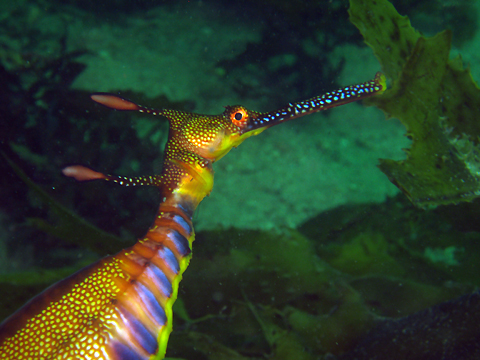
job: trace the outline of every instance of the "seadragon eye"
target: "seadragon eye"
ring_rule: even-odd
[[[248,118],[248,114],[246,110],[242,107],[238,107],[233,110],[230,115],[230,119],[234,125],[239,126],[237,127],[243,128],[247,122]]]

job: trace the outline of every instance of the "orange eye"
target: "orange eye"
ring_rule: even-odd
[[[244,127],[246,123],[248,118],[248,114],[246,110],[242,108],[237,108],[236,110],[231,113],[230,118],[233,124],[241,128]]]

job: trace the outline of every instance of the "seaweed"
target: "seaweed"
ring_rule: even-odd
[[[400,14],[408,12],[412,22],[423,34],[433,34],[444,29],[451,29],[453,33],[453,44],[458,47],[471,40],[475,35],[478,29],[478,12],[475,0],[448,1],[438,0],[429,0],[425,1],[411,0],[391,0],[392,3]]]
[[[91,250],[100,254],[110,253],[118,251],[124,246],[122,239],[100,229],[88,222],[71,211],[57,201],[39,186],[32,181],[18,166],[3,153],[1,154],[4,158],[20,178],[36,196],[39,200],[47,206],[49,210],[53,214],[52,218],[55,223],[50,223],[41,218],[27,218],[27,224],[36,228],[66,242],[72,243]]]
[[[367,349],[367,358],[373,358],[388,348],[358,346],[359,339],[384,317],[404,316],[467,291],[478,284],[477,276],[478,258],[478,235],[458,233],[439,213],[419,211],[402,199],[397,198],[378,205],[345,206],[313,219],[298,232],[293,230],[264,232],[231,230],[198,232],[193,262],[182,283],[181,296],[175,307],[177,331],[173,333],[169,349],[170,355],[191,359],[317,359],[331,353],[338,355],[353,349]],[[383,6],[383,20],[376,19],[373,2],[368,25],[363,28],[371,37],[373,26],[379,37],[390,36],[390,45],[376,47],[386,73],[395,82],[391,92],[381,99],[389,110],[409,102],[420,108],[420,101],[429,102],[429,111],[405,108],[397,110],[408,125],[410,135],[415,141],[407,165],[398,166],[398,178],[409,168],[423,182],[410,182],[419,205],[430,204],[423,193],[430,191],[430,164],[421,151],[451,150],[452,164],[434,176],[445,176],[456,170],[455,165],[475,166],[476,140],[470,134],[477,131],[471,122],[465,121],[453,126],[448,118],[470,117],[475,109],[461,108],[466,98],[470,107],[477,103],[473,95],[477,89],[459,60],[448,61],[450,33],[443,33],[432,40],[424,38],[410,26],[406,18],[393,15],[387,2],[376,1],[377,6]],[[51,271],[34,268],[34,274],[27,272],[0,278],[2,289],[10,295],[15,293],[16,282],[28,289],[64,276],[67,268]],[[52,117],[86,122],[84,104],[78,100],[85,94],[69,91],[65,95],[57,91],[47,98],[60,99],[62,115],[55,110]],[[124,149],[111,149],[106,131],[101,131],[82,148],[91,154],[101,145],[106,156],[116,160],[114,169],[121,166],[119,153],[126,155]],[[415,322],[416,317],[408,317],[398,321],[415,330],[417,346],[429,339],[420,331],[424,322]],[[56,216],[63,211],[40,186],[29,186],[41,196]],[[80,232],[75,216],[64,212],[60,230],[68,225],[69,231]],[[147,140],[146,148],[159,141],[151,138],[151,131],[138,131],[137,137],[122,142],[133,142],[138,139]],[[434,201],[448,200],[440,178],[438,193],[431,196]],[[424,313],[439,318],[446,307],[434,307]],[[137,144],[126,160],[137,157],[144,147]],[[23,302],[15,296],[4,300],[4,307]],[[390,344],[395,332],[391,332],[380,345]],[[445,64],[444,71],[423,76],[428,68],[435,72]],[[428,124],[418,122],[419,114],[425,114]],[[14,83],[15,76],[7,71],[9,85]],[[34,163],[49,162],[49,156],[43,156]],[[57,230],[43,220],[39,220],[46,229]],[[467,311],[475,310],[466,306],[464,301],[458,309]],[[65,141],[79,142],[79,137],[67,137]],[[384,161],[386,171],[394,166]],[[139,99],[138,93],[125,96]],[[411,91],[422,96],[407,96]],[[45,140],[52,143],[55,134]],[[437,93],[434,79],[440,88]],[[114,126],[109,123],[97,127]],[[21,119],[31,120],[26,114]],[[26,140],[26,149],[32,145]],[[473,296],[464,299],[479,300]],[[462,248],[455,245],[461,240]],[[417,190],[419,183],[425,188]],[[396,353],[394,348],[386,354]]]
[[[197,233],[197,242],[202,246],[195,247],[195,258],[182,283],[181,298],[175,305],[175,329],[169,347],[170,356],[187,359],[259,359],[267,357],[274,359],[314,359],[329,353],[337,355],[350,351],[359,351],[359,342],[367,332],[375,326],[381,326],[385,316],[393,318],[410,314],[471,290],[471,284],[478,285],[474,270],[478,265],[478,235],[459,233],[435,211],[425,212],[415,208],[402,195],[383,204],[346,206],[314,218],[300,229],[303,234],[293,230],[262,232],[258,231],[222,230]],[[52,271],[36,269],[35,279],[27,272],[0,277],[1,286],[11,295],[2,305],[8,309],[24,300],[23,290],[30,294],[46,283],[64,275],[68,268]],[[460,239],[465,249],[456,259],[460,265],[433,262],[422,251],[424,246],[449,248]],[[415,234],[425,240],[420,245],[411,234]],[[416,323],[405,321],[408,326],[417,331]],[[360,250],[361,257],[356,265],[355,252]],[[451,231],[445,231],[441,224],[448,227]],[[76,224],[71,225],[80,232]]]
[[[391,4],[385,0],[351,0],[350,15],[351,20],[363,34],[365,41],[373,50],[381,64],[384,72],[394,85],[382,95],[366,102],[383,110],[387,116],[397,118],[406,126],[408,138],[412,140],[411,148],[406,150],[407,156],[406,160],[396,161],[388,159],[380,159],[380,168],[388,177],[415,205],[423,208],[437,205],[454,204],[464,201],[471,201],[480,195],[480,148],[478,143],[480,134],[480,124],[476,121],[480,116],[480,90],[473,80],[469,69],[464,67],[460,55],[450,61],[451,32],[447,30],[429,38],[420,35],[410,24],[408,18],[399,15]]]
[[[238,358],[310,359],[329,354],[340,355],[355,349],[368,331],[388,319],[404,317],[471,291],[478,282],[473,271],[478,265],[478,234],[463,234],[450,225],[438,212],[417,209],[401,195],[382,204],[349,206],[339,208],[312,219],[297,231],[291,230],[263,232],[232,229],[197,233],[197,242],[210,246],[196,246],[194,259],[182,283],[180,308],[175,307],[175,329],[169,347],[170,356],[192,359],[217,359]],[[433,261],[424,251],[424,247],[449,249],[460,240],[465,250],[455,254],[457,264]],[[424,239],[422,245],[416,240],[416,236]],[[354,254],[359,251],[358,261]]]

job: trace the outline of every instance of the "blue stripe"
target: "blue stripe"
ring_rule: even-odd
[[[153,354],[157,351],[158,345],[156,338],[146,329],[144,325],[127,310],[123,308],[119,308],[119,313],[123,316],[123,320],[128,328],[128,331],[133,337],[149,354]]]
[[[192,232],[192,228],[187,222],[184,218],[178,215],[174,215],[173,217],[173,221],[174,221],[178,224],[184,229],[187,234],[191,234]]]
[[[170,297],[172,293],[172,285],[162,270],[152,263],[149,264],[146,270],[148,278],[149,278],[153,281],[155,286],[161,291],[166,298]]]
[[[115,358],[119,360],[144,360],[146,359],[139,354],[134,351],[129,347],[123,343],[117,340],[113,340],[112,343],[112,348],[116,354]]]
[[[160,245],[157,249],[157,253],[158,255],[167,265],[175,274],[178,274],[180,268],[179,264],[176,259],[174,253],[168,248],[163,245]]]
[[[178,203],[177,206],[179,208],[191,219],[195,208],[194,208],[193,204],[188,204],[185,202],[183,203]]]
[[[144,285],[137,281],[134,286],[138,295],[141,299],[143,305],[155,322],[161,326],[165,325],[166,321],[167,321],[166,316],[164,310],[156,299],[153,293]]]
[[[191,250],[189,244],[188,239],[181,235],[178,231],[172,230],[169,235],[175,247],[175,249],[183,258],[191,253]]]

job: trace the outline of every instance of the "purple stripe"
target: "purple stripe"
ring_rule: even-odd
[[[191,250],[189,244],[188,239],[186,238],[177,231],[173,230],[171,230],[167,235],[169,238],[173,243],[175,247],[175,250],[179,253],[181,257],[185,257],[191,253]]]
[[[195,207],[194,205],[185,201],[182,202],[177,204],[177,207],[183,211],[191,221]]]
[[[153,293],[144,285],[139,282],[135,282],[134,287],[137,294],[141,298],[141,303],[146,310],[149,314],[152,319],[160,326],[164,326],[167,320],[165,312],[164,310],[156,299]]]
[[[172,286],[165,274],[153,263],[149,263],[145,271],[145,275],[153,282],[155,287],[160,290],[165,298],[170,298],[172,291]]]
[[[191,234],[192,232],[192,228],[187,222],[184,218],[178,215],[174,215],[172,220],[176,222],[178,224],[184,229],[187,234]]]
[[[149,358],[150,357],[144,357],[133,350],[130,347],[123,343],[118,340],[113,340],[111,344],[112,349],[115,353],[115,355],[114,359],[123,360],[145,360]]]
[[[148,331],[146,327],[127,310],[123,308],[119,308],[118,311],[129,333],[138,343],[142,347],[150,354],[153,354],[157,351],[158,345],[156,338]]]
[[[157,249],[157,254],[175,274],[178,274],[180,268],[179,264],[176,259],[174,254],[171,250],[166,247],[162,245],[160,245]]]

